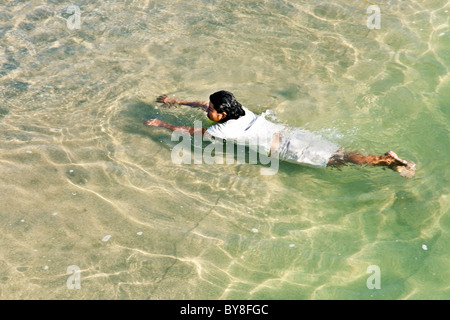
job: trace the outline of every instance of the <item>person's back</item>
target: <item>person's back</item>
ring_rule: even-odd
[[[253,112],[244,107],[242,107],[246,115],[241,116],[237,119],[232,119],[213,125],[206,130],[205,137],[212,139],[216,138],[230,140],[238,144],[247,145],[250,147],[267,156],[270,154],[270,151],[274,134],[283,130],[284,126],[283,125],[274,123],[268,120],[264,116],[254,114]]]

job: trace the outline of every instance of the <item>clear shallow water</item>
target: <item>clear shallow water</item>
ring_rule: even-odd
[[[328,3],[313,1],[94,1],[73,3],[48,1],[0,1],[0,137],[0,297],[4,299],[427,299],[450,299],[449,133],[450,101],[449,79],[450,53],[448,18],[450,8],[446,1],[380,1],[381,29],[369,30],[366,25],[368,1],[336,1]],[[143,127],[142,121],[153,116],[182,126],[200,120],[209,125],[202,112],[186,108],[168,109],[155,108],[155,98],[164,92],[185,99],[206,100],[210,93],[222,89],[234,92],[238,100],[254,112],[272,111],[280,122],[314,131],[346,148],[380,154],[392,149],[401,157],[417,162],[416,178],[407,181],[391,171],[374,168],[315,169],[282,162],[275,176],[261,176],[259,165],[174,165],[171,160],[172,141],[167,130]],[[67,29],[67,6],[77,4],[82,12],[80,30]],[[382,289],[367,289],[368,266],[380,266]],[[80,267],[81,290],[67,288],[67,268],[72,265]]]

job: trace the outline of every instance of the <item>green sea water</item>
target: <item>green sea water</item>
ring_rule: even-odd
[[[450,299],[450,136],[450,39],[448,2],[444,0],[403,1],[225,0],[124,1],[0,0],[0,299]],[[159,94],[171,94],[180,99],[207,101],[210,94],[221,89],[231,91],[242,104],[257,114],[269,111],[276,122],[312,131],[347,149],[378,155],[390,150],[418,165],[415,178],[407,179],[388,169],[352,166],[321,169],[281,162],[276,175],[261,176],[259,164],[190,165],[173,163],[170,152],[176,144],[167,129],[143,127],[142,122],[151,117],[175,124],[192,126],[197,119],[210,126],[203,112],[183,107],[164,109],[154,101]],[[369,5],[380,7],[380,29],[367,27]],[[73,4],[79,8],[79,15],[66,9]],[[375,276],[380,288],[369,288]]]

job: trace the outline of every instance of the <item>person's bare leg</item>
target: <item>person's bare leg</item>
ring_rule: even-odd
[[[339,157],[332,157],[327,165],[332,166],[336,166],[338,167],[343,165],[346,163],[351,163],[359,165],[363,165],[382,166],[387,167],[395,171],[399,172],[402,176],[410,178],[414,175],[415,171],[415,165],[412,161],[408,162],[399,158],[392,150],[383,155],[368,155],[366,156],[359,153],[353,152],[345,152]]]
[[[346,153],[343,158],[348,162],[360,165],[364,165],[364,164],[376,166],[386,166],[392,168],[392,167],[405,166],[408,164],[407,162],[398,158],[394,152],[389,152],[383,155],[378,156],[370,155],[365,156],[357,153]]]

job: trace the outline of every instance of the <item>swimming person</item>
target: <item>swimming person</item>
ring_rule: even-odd
[[[260,150],[270,157],[277,157],[282,160],[294,163],[298,163],[318,167],[340,167],[348,163],[360,165],[366,165],[386,167],[398,172],[404,177],[410,178],[415,175],[415,162],[402,160],[392,150],[382,155],[363,155],[357,152],[348,152],[343,150],[337,145],[307,130],[297,128],[290,130],[280,124],[273,123],[262,116],[255,114],[240,104],[230,92],[221,90],[210,95],[210,102],[193,102],[177,100],[164,95],[157,98],[157,102],[162,103],[166,106],[184,105],[205,110],[209,119],[216,123],[207,129],[183,126],[176,126],[157,119],[148,119],[143,123],[148,126],[163,127],[172,130],[187,130],[191,135],[200,134],[211,139],[215,138],[236,141],[251,140],[258,141]]]

